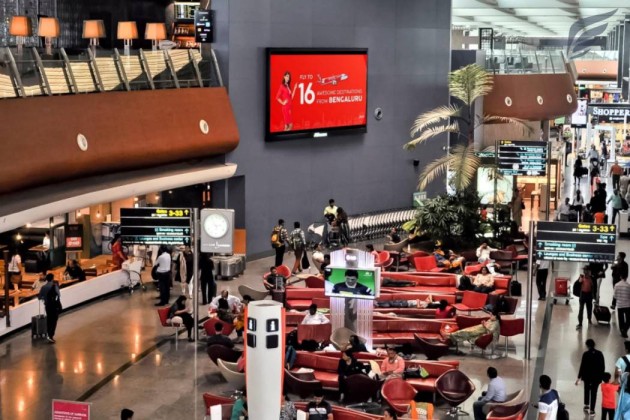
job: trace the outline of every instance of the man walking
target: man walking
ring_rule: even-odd
[[[559,396],[556,390],[550,388],[552,382],[550,377],[546,375],[541,375],[539,379],[539,386],[541,394],[538,403],[534,405],[538,410],[537,420],[556,420],[559,406]]]
[[[542,301],[546,300],[547,286],[547,281],[548,273],[550,265],[550,261],[541,259],[536,262],[537,271],[536,272],[536,284],[539,296],[538,300]]]
[[[623,168],[619,165],[617,160],[616,159],[614,163],[611,167],[610,170],[610,174],[612,177],[613,189],[620,189],[620,179],[624,172]]]
[[[483,409],[486,404],[493,402],[500,403],[505,402],[506,396],[506,391],[505,384],[502,378],[498,376],[497,368],[492,367],[488,367],[487,374],[490,380],[487,391],[482,393],[482,396],[477,401],[473,402],[474,420],[484,420],[486,416]]]
[[[628,339],[627,331],[630,326],[630,285],[625,278],[615,284],[613,295],[616,302],[618,320],[621,336]]]
[[[628,265],[625,261],[626,256],[625,252],[619,252],[616,260],[613,264],[611,268],[612,275],[613,289],[617,283],[628,278]],[[616,299],[613,297],[611,308],[614,311],[616,307]]]
[[[279,219],[277,225],[273,229],[271,236],[271,244],[275,251],[275,267],[278,267],[283,264],[283,260],[286,247],[287,238],[288,234],[286,229],[284,227],[284,219]]]
[[[54,280],[54,275],[50,273],[46,275],[46,283],[40,290],[38,297],[38,299],[43,300],[44,302],[47,319],[47,341],[53,344],[56,342],[54,338],[59,315],[62,309],[60,298],[60,293],[58,284]]]

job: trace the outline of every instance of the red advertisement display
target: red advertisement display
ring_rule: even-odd
[[[58,400],[52,400],[52,420],[90,420],[90,403]]]
[[[267,95],[268,105],[267,138],[271,140],[286,137],[315,137],[326,136],[329,131],[354,129],[365,133],[367,104],[367,83],[368,61],[367,50],[320,50],[302,51],[269,49],[268,54],[268,90]]]

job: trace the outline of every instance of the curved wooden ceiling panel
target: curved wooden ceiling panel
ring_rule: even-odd
[[[0,194],[71,180],[83,177],[151,167],[170,163],[223,154],[236,148],[239,140],[238,128],[225,88],[190,88],[167,90],[122,92],[30,98],[0,101],[0,136],[5,152],[0,155]],[[86,143],[78,140],[80,134],[85,137]]]
[[[606,60],[574,60],[578,80],[617,80],[618,70],[618,61]]]
[[[561,74],[524,74],[494,75],[494,87],[491,93],[484,98],[484,113],[493,115],[517,118],[533,121],[539,121],[552,119],[572,114],[577,108],[577,99],[573,82],[568,72]]]

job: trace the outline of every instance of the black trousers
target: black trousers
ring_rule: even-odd
[[[589,381],[584,380],[583,384],[584,394],[584,406],[590,406],[590,411],[594,411],[596,402],[597,395],[597,391],[599,386],[599,382]]]
[[[283,264],[283,260],[286,246],[284,245],[283,245],[275,249],[275,267],[278,267]]]
[[[216,284],[213,277],[200,276],[200,281],[201,285],[200,285],[202,297],[202,304],[207,304],[213,299],[216,294]]]
[[[613,189],[619,189],[620,185],[620,175],[614,175],[613,173],[612,177]]]
[[[548,269],[539,269],[536,274],[536,284],[538,292],[539,298],[543,298],[542,299],[546,298],[547,285]]]
[[[614,420],[615,413],[615,409],[611,409],[603,408],[602,406],[602,415],[601,419],[604,420],[606,420],[607,415],[608,415],[610,420]]]
[[[58,321],[59,314],[57,308],[48,308],[47,306],[45,310],[47,319],[47,334],[50,339],[54,338]]]
[[[587,319],[590,323],[591,320],[593,304],[593,297],[592,293],[582,293],[579,299],[579,303],[578,322],[581,326],[582,323],[584,306],[586,306],[587,312]]]
[[[613,208],[612,211],[612,224],[615,224],[616,217],[617,215],[622,209]]]
[[[622,336],[627,337],[627,333],[630,326],[630,308],[617,308],[617,313],[620,332]]]
[[[182,313],[184,314],[175,315],[181,317],[186,328],[188,333],[188,337],[192,337],[191,333],[194,325],[194,320],[191,314],[189,313]]]
[[[159,305],[168,305],[170,298],[170,293],[171,272],[157,272],[158,280],[158,285],[160,293],[160,300]]]

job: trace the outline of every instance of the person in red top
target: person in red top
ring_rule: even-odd
[[[115,270],[120,270],[122,267],[122,263],[128,259],[123,250],[120,234],[116,234],[112,240],[111,244],[112,258],[113,265],[115,266]]]
[[[593,215],[594,219],[594,222],[597,224],[601,224],[605,223],[605,218],[606,216],[604,212],[598,212]]]
[[[398,355],[393,347],[387,347],[387,357],[382,361],[381,368],[381,373],[383,377],[387,379],[391,378],[402,377],[405,367],[404,360]]]
[[[286,71],[284,74],[283,79],[276,96],[276,100],[282,105],[282,111],[284,122],[284,131],[288,131],[292,130],[293,126],[292,117],[292,100],[294,96],[295,92],[291,88],[291,75],[289,71]]]
[[[593,282],[590,271],[586,266],[583,273],[578,280],[580,284],[578,323],[576,329],[580,329],[582,325],[584,306],[586,306],[587,312],[587,319],[589,324],[592,324],[591,318],[596,286]]]
[[[442,299],[439,303],[439,307],[436,310],[435,318],[438,319],[452,318],[454,310],[453,311],[454,308],[450,306],[446,300]]]
[[[616,402],[616,396],[618,392],[619,388],[619,383],[615,382],[611,382],[611,373],[605,372],[603,376],[603,383],[601,384],[602,400],[602,415],[601,419],[606,420],[606,416],[608,415],[610,420],[613,420],[615,416]]]

